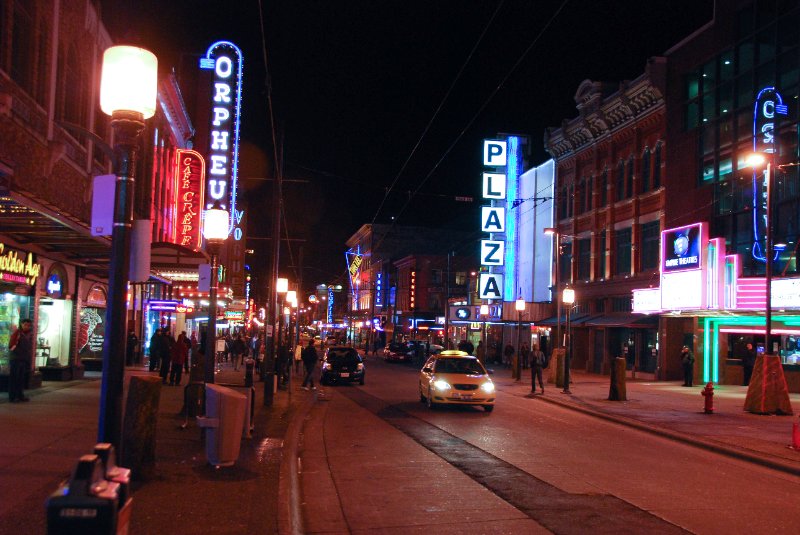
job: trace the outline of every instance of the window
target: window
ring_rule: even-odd
[[[591,265],[591,239],[581,239],[577,241],[578,255],[578,265],[577,267],[578,271],[577,276],[579,280],[589,280],[591,275],[590,273]]]
[[[34,68],[35,62],[33,56],[35,48],[35,17],[33,0],[15,0],[13,10],[11,45],[11,76],[21,88],[31,95],[34,93]]]
[[[433,269],[431,273],[431,284],[436,285],[441,285],[443,280],[443,274],[442,270],[437,269]]]
[[[624,174],[625,168],[623,160],[620,160],[618,163],[616,173],[616,188],[615,201],[622,201],[625,197],[625,178]]]
[[[651,154],[649,148],[645,148],[642,157],[642,169],[641,176],[642,190],[642,194],[650,190],[650,183],[651,171],[650,167],[651,161]]]
[[[662,148],[662,144],[659,140],[655,147],[654,155],[653,178],[653,188],[658,189],[661,185],[661,168]]]
[[[456,272],[455,275],[455,286],[466,286],[467,284],[467,273],[465,272]]]
[[[572,256],[572,243],[563,243],[560,248],[559,269],[559,279],[561,283],[572,283],[572,272],[571,268]]]
[[[592,210],[594,207],[593,203],[594,185],[595,181],[593,176],[589,176],[586,180],[585,190],[586,196],[586,206],[587,210]]]
[[[641,225],[641,271],[647,271],[659,268],[660,250],[659,252],[660,242],[660,225],[659,221],[648,222]]]
[[[608,169],[606,168],[603,172],[601,176],[599,186],[598,184],[600,199],[600,207],[606,206],[608,199],[607,200],[608,177]]]
[[[567,210],[567,187],[563,187],[559,189],[558,200],[558,211],[557,218],[562,219],[568,217]]]
[[[631,312],[632,308],[631,298],[625,297],[612,297],[611,300],[611,304],[612,312]]]
[[[577,214],[579,215],[585,212],[586,210],[585,194],[584,193],[586,186],[585,178],[581,178],[576,188],[576,193],[578,206],[577,209]]]
[[[614,270],[615,275],[631,275],[631,228],[616,230],[616,240],[615,255],[616,259],[615,272]]]

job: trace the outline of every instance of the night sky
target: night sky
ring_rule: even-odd
[[[530,135],[531,167],[548,159],[543,146],[543,129],[578,115],[573,96],[582,79],[616,82],[641,76],[648,58],[662,53],[713,18],[713,0],[648,1],[610,0],[509,0],[505,1],[375,0],[262,0],[264,27],[278,137],[283,139],[284,177],[309,181],[284,184],[289,237],[304,239],[305,287],[344,280],[344,242],[360,225],[372,222],[435,226],[472,229],[478,220],[481,139],[503,133]],[[250,206],[249,234],[253,237],[270,236],[270,187],[267,182],[247,179],[272,176],[273,147],[267,104],[266,81],[258,0],[199,1],[102,0],[103,20],[116,41],[139,44],[157,53],[162,70],[179,65],[183,55],[200,55],[217,39],[231,40],[242,48],[244,56],[241,183]],[[249,261],[257,277],[265,277],[271,248],[268,241],[253,239],[248,245],[257,252]],[[296,280],[292,264],[297,264],[298,242],[294,242],[291,256],[284,247],[281,272]],[[453,196],[472,196],[474,203],[455,202]],[[435,119],[417,148],[413,150],[435,113]],[[387,188],[397,181],[379,212]]]

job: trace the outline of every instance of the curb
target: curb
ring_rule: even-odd
[[[614,415],[585,406],[541,396],[536,396],[537,399],[572,410],[629,427],[678,442],[688,444],[698,448],[735,458],[800,477],[800,467],[774,459],[764,457],[749,451],[702,439],[683,433],[654,426],[629,417]]]
[[[302,500],[298,468],[299,458],[298,454],[300,439],[304,423],[316,401],[318,396],[316,394],[303,402],[293,416],[286,433],[281,459],[278,489],[278,533],[282,535],[300,535],[304,533],[301,504]]]

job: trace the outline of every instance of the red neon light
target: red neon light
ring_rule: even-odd
[[[173,230],[172,242],[177,244],[197,250],[202,246],[201,224],[201,215],[204,198],[205,176],[205,162],[202,156],[197,151],[180,149],[176,151],[175,171],[176,183],[174,204],[176,221]]]

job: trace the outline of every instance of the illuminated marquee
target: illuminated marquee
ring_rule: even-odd
[[[17,251],[8,247],[4,244],[0,242],[0,281],[12,282],[21,284],[34,285],[41,272],[42,266],[37,262],[34,253]]]
[[[175,205],[177,219],[173,234],[173,242],[196,250],[202,246],[201,219],[205,181],[205,162],[202,156],[197,151],[180,149],[176,151],[175,172],[177,183]]]
[[[212,103],[209,148],[209,165],[206,189],[206,209],[211,208],[216,201],[221,207],[229,211],[231,219],[230,229],[235,227],[238,169],[242,76],[242,66],[243,60],[241,50],[231,42],[220,41],[210,45],[205,57],[200,59],[200,68],[214,71],[212,90]]]
[[[410,306],[411,310],[415,310],[416,306],[415,300],[416,290],[416,271],[411,269],[410,274]]]
[[[375,286],[376,290],[375,299],[375,306],[383,308],[383,281],[382,272],[378,272],[376,275],[376,279]]]

